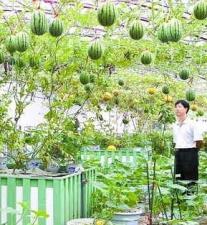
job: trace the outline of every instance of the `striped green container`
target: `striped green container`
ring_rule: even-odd
[[[39,218],[38,225],[65,225],[68,220],[75,218],[80,218],[86,215],[90,216],[91,209],[90,200],[93,188],[92,187],[92,183],[95,178],[95,169],[90,169],[80,173],[58,177],[34,177],[23,175],[16,175],[0,174],[0,209],[6,209],[10,207],[19,211],[22,210],[18,202],[27,202],[31,210],[41,210],[45,211],[49,214],[49,218],[45,219],[43,218]],[[8,213],[3,210],[0,213],[0,224],[16,225],[16,221],[20,220],[21,215]],[[19,225],[28,225],[30,222],[30,217],[25,215],[22,221],[17,224]],[[88,180],[83,180],[85,178]]]
[[[93,183],[96,179],[96,174],[95,170],[88,170],[87,173],[82,173],[82,218],[87,218],[91,216],[92,214],[92,200],[91,196],[94,190]]]
[[[81,151],[81,160],[83,161],[88,160],[92,160],[90,159],[96,160],[100,162],[102,166],[107,167],[111,166],[111,165],[114,161],[116,159],[122,162],[126,162],[133,166],[136,166],[138,156],[145,151],[146,153],[146,150],[144,149],[140,149],[136,150],[132,149],[120,149],[116,151],[99,150],[95,150],[87,151],[85,150]]]

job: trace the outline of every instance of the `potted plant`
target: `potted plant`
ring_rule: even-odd
[[[98,180],[94,184],[96,190],[94,194],[93,209],[95,218],[99,218],[107,220],[111,220],[113,224],[128,224],[135,225],[138,221],[143,212],[142,204],[138,204],[142,201],[142,188],[136,180],[135,177],[135,170],[124,164],[116,160],[115,165],[109,174],[98,173]]]

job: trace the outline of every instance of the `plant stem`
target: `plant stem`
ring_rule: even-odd
[[[155,184],[156,172],[156,159],[154,159],[153,166],[153,172],[152,187],[151,201],[150,210],[150,225],[152,225],[152,221],[153,211],[154,195]]]
[[[7,25],[12,35],[13,31],[6,17],[4,15],[3,18],[5,21],[5,22]]]
[[[174,200],[174,195],[172,195],[171,206],[171,221],[173,219],[174,215],[174,202],[175,198]],[[174,184],[176,182],[175,177],[175,157],[174,160],[174,172],[171,167],[171,172],[173,183]]]
[[[164,203],[163,198],[160,187],[157,183],[158,190],[161,198],[161,202],[164,213],[165,216],[167,221],[168,221],[168,218],[166,209]]]
[[[171,198],[171,220],[173,220],[174,214],[174,198],[175,197]]]
[[[178,206],[180,219],[182,219],[182,213],[180,205],[180,203],[177,191],[176,189],[176,195]]]
[[[36,221],[37,221],[38,217],[36,216],[31,224],[31,225],[35,225]]]
[[[149,211],[150,209],[151,203],[151,199],[150,186],[150,182],[149,171],[149,167],[148,162],[147,160],[146,165],[147,177],[147,181],[148,193],[148,197]]]

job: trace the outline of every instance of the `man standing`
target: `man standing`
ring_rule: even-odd
[[[190,107],[188,102],[184,100],[178,100],[175,104],[175,111],[177,119],[173,127],[173,141],[175,145],[175,169],[176,179],[185,180],[190,180],[194,185],[194,181],[198,181],[198,168],[199,162],[198,153],[200,146],[201,148],[203,138],[202,137],[202,131],[198,127],[194,121],[190,120],[187,116]]]

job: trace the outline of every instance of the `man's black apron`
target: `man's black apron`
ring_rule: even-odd
[[[198,168],[199,162],[198,149],[196,148],[189,148],[187,149],[176,149],[175,154],[175,167],[176,179],[185,180],[198,180]]]

